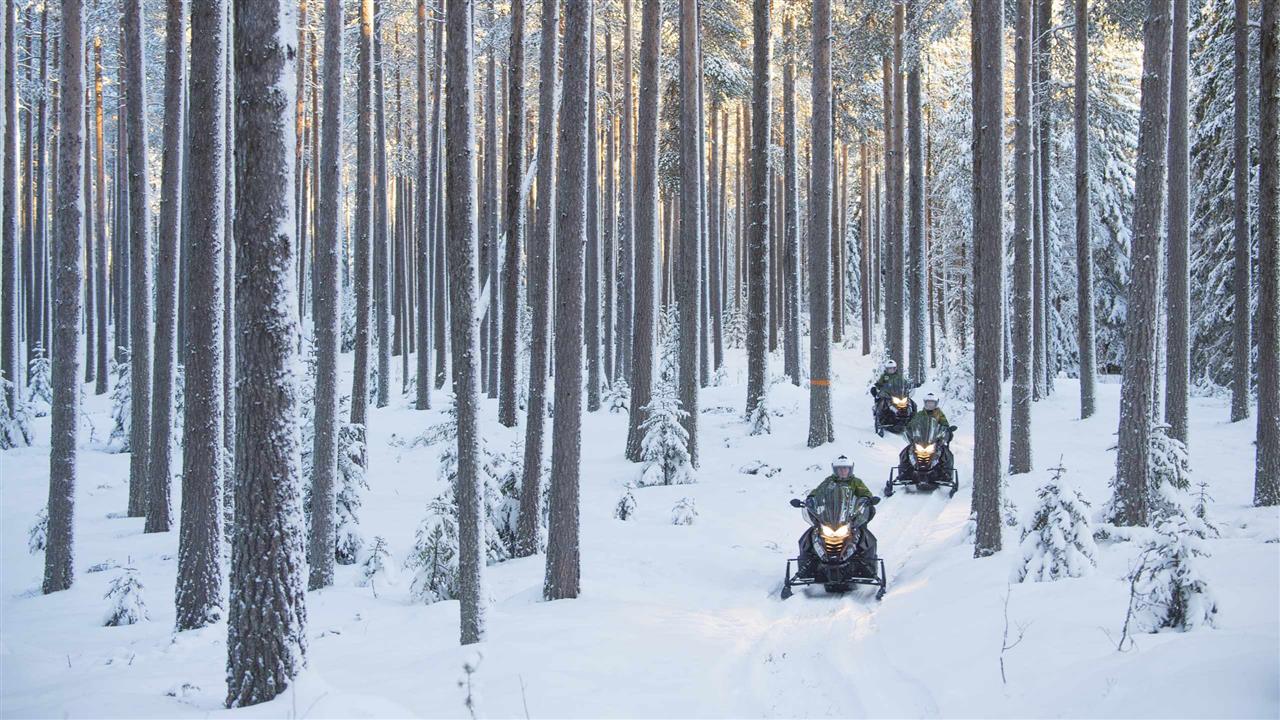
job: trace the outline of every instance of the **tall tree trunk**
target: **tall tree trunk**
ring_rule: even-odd
[[[638,290],[633,289],[635,260],[633,252],[635,213],[635,182],[633,176],[633,130],[632,121],[633,105],[632,0],[623,0],[624,25],[621,116],[620,120],[619,177],[620,195],[618,225],[617,300],[617,364],[619,376],[633,387],[633,308]],[[633,418],[635,413],[635,396],[631,400]]]
[[[524,87],[524,29],[525,17],[524,0],[512,0],[510,9],[511,37],[508,77],[505,242],[501,356],[501,390],[499,400],[499,421],[508,428],[517,425],[517,394],[518,376],[517,337],[521,314],[519,301],[520,261],[525,221],[525,205],[522,193],[523,169],[525,154],[524,122],[525,114]]]
[[[1189,164],[1187,111],[1188,107],[1188,0],[1173,0],[1172,50],[1170,76],[1170,102],[1168,148],[1168,192],[1166,300],[1167,331],[1165,401],[1165,418],[1170,427],[1169,434],[1185,443],[1188,439],[1188,419],[1187,414],[1190,354],[1189,345]]]
[[[176,624],[179,629],[193,629],[216,621],[221,616],[222,578],[221,558],[224,451],[223,445],[222,306],[223,203],[220,192],[191,192],[191,251],[189,266],[196,270],[191,275],[184,394],[182,497],[177,579],[175,591]],[[222,188],[224,166],[222,129],[224,101],[223,57],[226,14],[223,0],[206,0],[193,5],[191,16],[191,181],[193,188]]]
[[[872,243],[870,177],[867,162],[869,153],[864,139],[860,144],[860,190],[861,194],[860,211],[860,250],[859,257],[861,336],[861,352],[863,356],[871,354],[872,313],[871,280],[870,276]]]
[[[0,376],[9,382],[4,405],[0,410],[7,414],[12,414],[20,398],[21,382],[19,347],[18,314],[19,248],[17,221],[20,213],[18,194],[18,126],[16,29],[17,19],[14,0],[6,0],[5,31],[5,93],[3,169],[3,229],[0,239]],[[79,108],[82,97],[76,102]]]
[[[1117,515],[1113,520],[1118,525],[1146,525],[1148,521],[1147,492],[1150,458],[1149,442],[1153,401],[1152,392],[1155,369],[1155,339],[1159,265],[1157,260],[1160,243],[1168,115],[1170,22],[1167,4],[1152,0],[1144,26],[1144,43],[1137,168],[1135,180],[1133,258],[1127,302],[1119,431],[1115,486]]]
[[[48,302],[47,279],[48,256],[50,244],[47,229],[47,202],[50,171],[46,151],[48,131],[47,96],[51,89],[48,82],[48,60],[50,36],[48,32],[48,8],[46,4],[41,10],[41,44],[38,107],[36,129],[36,147],[35,206],[32,281],[34,296],[32,306],[33,311],[29,326],[31,330],[28,336],[28,359],[33,358],[37,347],[43,347],[44,353],[48,357],[49,347],[43,341],[47,334],[48,314],[46,307]]]
[[[123,84],[127,95],[127,105],[130,256],[131,330],[130,344],[131,402],[130,476],[127,515],[136,517],[145,515],[150,445],[153,312],[153,278],[151,244],[149,184],[147,178],[147,127],[144,70],[146,61],[143,49],[141,23],[141,0],[123,0],[122,43],[125,67]]]
[[[975,557],[985,557],[1000,551],[1002,523],[1000,517],[1003,464],[1001,458],[1002,405],[1001,358],[1003,328],[1002,299],[1004,294],[1003,207],[1003,50],[1004,12],[1002,0],[976,0],[971,11],[973,64],[974,208],[974,356],[975,374],[974,485],[971,512],[976,519]]]
[[[1075,182],[1075,216],[1077,292],[1077,337],[1079,364],[1081,419],[1091,417],[1095,410],[1095,368],[1093,286],[1092,281],[1093,263],[1092,258],[1089,178],[1088,61],[1088,0],[1075,0],[1074,132]]]
[[[681,405],[686,414],[682,421],[688,436],[688,447],[692,465],[698,465],[698,362],[700,355],[700,245],[702,212],[699,180],[701,161],[699,138],[701,131],[698,108],[699,100],[698,69],[698,16],[696,0],[680,0],[680,98],[681,218],[678,253],[679,265],[677,278],[680,370],[679,390]],[[762,348],[752,367],[759,376],[755,398],[763,391],[764,358]],[[767,238],[767,221],[761,224]]]
[[[783,191],[780,200],[783,206],[784,243],[785,305],[784,372],[795,386],[800,386],[799,273],[799,210],[797,166],[798,147],[795,92],[795,51],[788,47],[783,71],[783,146],[784,154]],[[788,15],[784,21],[783,36],[790,38],[794,32],[794,20]]]
[[[1257,454],[1255,474],[1254,505],[1273,506],[1280,504],[1280,192],[1280,8],[1275,2],[1263,3],[1260,28],[1259,179],[1259,307],[1257,333],[1259,343]]]
[[[58,187],[55,209],[59,216],[53,259],[53,339],[51,376],[52,392],[47,540],[42,591],[46,594],[70,588],[73,581],[73,521],[78,458],[76,444],[80,410],[78,379],[77,336],[81,318],[82,165],[84,76],[83,7],[80,0],[63,0],[61,11],[60,53],[61,57],[60,97]],[[6,52],[9,62],[7,79],[13,78],[13,2],[7,4]],[[14,167],[12,135],[16,114],[6,111],[6,168]],[[6,202],[5,233],[15,224],[9,210],[15,207]],[[6,264],[5,298],[14,286]],[[6,354],[16,355],[16,348],[5,343]],[[12,196],[6,175],[6,201]]]
[[[723,135],[717,133],[717,120],[720,113],[721,103],[718,97],[713,101],[710,121],[711,147],[709,158],[710,166],[708,173],[710,181],[707,191],[708,207],[707,213],[708,231],[708,297],[709,315],[707,321],[711,326],[711,365],[714,370],[719,371],[723,364],[723,342],[721,317],[723,301],[722,288],[722,271],[721,236],[723,224],[722,196],[718,189],[717,176],[723,171],[717,156],[718,148],[725,143]]]
[[[912,25],[907,75],[908,152],[910,160],[907,219],[908,223],[908,254],[907,279],[910,326],[909,339],[909,376],[915,385],[921,385],[926,377],[925,346],[931,330],[926,323],[926,307],[929,303],[925,278],[926,264],[924,229],[924,167],[923,118],[921,110],[921,62],[919,50],[921,39],[918,27],[922,12],[920,0],[912,0]]]
[[[151,416],[151,430],[145,532],[168,532],[170,525],[170,496],[172,480],[171,455],[177,356],[176,339],[179,221],[182,165],[185,6],[185,0],[167,0],[164,105],[165,116],[162,155],[161,196],[157,248],[156,329]]]
[[[566,2],[564,21],[564,81],[559,140],[555,261],[557,281],[557,312],[555,337],[555,412],[553,424],[547,560],[543,596],[548,600],[578,597],[580,589],[579,536],[579,479],[581,448],[583,317],[583,251],[586,229],[585,191],[596,192],[594,187],[586,189],[588,86],[590,82],[592,6],[588,1]]]
[[[831,260],[829,256],[832,189],[831,184],[833,153],[831,138],[831,55],[832,37],[830,0],[815,0],[813,7],[813,46],[812,96],[813,100],[811,166],[810,237],[808,262],[810,297],[810,408],[808,447],[815,447],[834,440],[831,404],[830,302],[827,294],[830,289]]]
[[[495,272],[497,254],[498,202],[497,179],[499,163],[497,92],[497,77],[494,44],[490,41],[484,103],[485,107],[485,123],[483,189],[480,219],[480,262],[481,292],[487,285],[489,298],[481,326],[481,352],[483,373],[481,383],[489,398],[498,398],[496,385],[498,358],[497,353],[498,313],[497,290],[499,282]],[[489,0],[487,16],[491,31],[496,21],[493,0]]]
[[[435,73],[439,72],[438,65],[432,68],[432,85],[427,85],[427,8],[425,0],[417,0],[416,10],[417,72],[417,127],[416,192],[414,234],[416,245],[415,259],[417,276],[416,297],[417,306],[416,327],[416,373],[415,408],[419,410],[429,409],[431,385],[430,321],[441,322],[442,318],[431,318],[430,311],[431,297],[430,293],[432,230],[430,211],[431,175],[429,165],[429,149],[434,145],[435,129],[428,115],[428,97],[436,90]],[[513,43],[517,33],[522,33],[521,23],[514,23],[513,28]],[[523,7],[523,0],[513,0],[513,20],[520,16],[516,15],[516,3]],[[329,118],[328,99],[326,95],[325,119]],[[336,161],[336,129],[335,125],[334,161]],[[336,207],[336,186],[332,198]],[[513,52],[513,66],[517,61]],[[340,15],[341,7],[334,9]],[[326,90],[328,80],[326,64]]]
[[[614,300],[616,276],[615,243],[617,228],[617,193],[615,159],[617,150],[614,119],[619,107],[614,91],[614,69],[612,35],[607,25],[605,31],[605,70],[607,103],[605,107],[606,126],[605,131],[604,182],[604,218],[600,284],[603,297],[603,341],[602,356],[605,382],[611,386],[616,379],[614,356],[616,348],[614,332],[615,323]]]
[[[600,267],[599,177],[599,158],[597,132],[597,101],[595,75],[595,54],[594,27],[588,29],[587,76],[586,81],[588,89],[586,125],[585,186],[585,233],[584,288],[584,336],[587,372],[586,387],[586,408],[590,413],[600,409],[600,301],[599,289]]]
[[[623,220],[624,233],[629,221],[634,223],[633,313],[630,322],[631,332],[629,365],[631,389],[626,458],[639,463],[644,432],[642,426],[648,416],[646,409],[652,394],[655,330],[655,270],[658,224],[657,132],[660,113],[660,82],[659,67],[661,0],[643,0],[641,29],[640,82],[634,188],[634,216]],[[630,180],[628,176],[630,144],[629,122],[624,125],[624,193],[628,191]],[[627,72],[624,76],[624,95],[630,108],[630,50],[626,54]],[[626,264],[626,237],[621,237],[620,250]],[[620,314],[626,315],[620,299]],[[629,201],[623,200],[624,215]]]
[[[224,69],[224,149],[223,222],[223,277],[224,281],[223,306],[223,393],[224,449],[231,481],[224,484],[224,504],[228,539],[234,532],[234,478],[238,434],[236,412],[238,402],[236,345],[237,331],[235,304],[235,249],[236,181],[235,140],[236,134],[234,70],[235,62],[233,5],[228,6]]]
[[[904,213],[904,94],[903,71],[903,37],[905,21],[905,2],[899,0],[895,5],[893,27],[892,102],[892,116],[886,205],[889,255],[886,304],[887,308],[888,348],[889,356],[897,362],[902,373],[906,374],[910,371],[904,349],[907,319],[904,306],[905,256],[903,219]]]
[[[106,212],[104,131],[102,60],[102,44],[100,35],[94,37],[95,64],[94,81],[95,89],[94,126],[93,130],[94,140],[96,179],[96,197],[95,206],[97,213],[95,248],[96,294],[95,298],[97,327],[96,331],[95,376],[95,395],[105,395],[108,389],[108,342],[109,322],[107,267],[108,258],[105,229]],[[35,341],[28,339],[29,345]]]
[[[308,589],[319,589],[333,584],[336,535],[336,500],[338,413],[337,366],[340,345],[339,306],[339,234],[341,90],[344,15],[342,0],[325,0],[324,17],[325,26],[324,71],[324,111],[321,129],[321,159],[316,168],[321,183],[316,208],[315,258],[313,263],[315,296],[313,321],[316,355],[315,400],[308,556],[309,566]],[[429,392],[430,377],[419,374],[419,392]],[[425,353],[419,345],[420,359]]]
[[[374,13],[372,0],[359,0],[359,36],[357,56],[357,162],[354,186],[351,191],[356,200],[354,227],[349,235],[349,242],[354,243],[353,260],[355,306],[354,321],[354,364],[352,384],[350,423],[362,426],[366,425],[369,394],[370,306],[371,276],[370,255],[373,229],[374,195],[372,92],[374,79],[373,60]]]
[[[1014,255],[1014,291],[1012,302],[1013,373],[1009,468],[1011,474],[1027,473],[1031,468],[1031,417],[1033,345],[1032,315],[1034,311],[1032,285],[1033,278],[1032,183],[1031,69],[1032,53],[1032,0],[1018,0],[1015,42],[1015,83],[1014,229],[1012,239]]]
[[[433,304],[431,314],[434,319],[435,387],[440,390],[445,384],[447,366],[447,336],[446,332],[447,282],[444,228],[444,170],[442,159],[444,152],[444,125],[442,113],[442,97],[444,93],[444,55],[443,22],[436,20],[433,34],[435,59],[432,99],[432,122],[433,134],[431,156],[432,210],[431,230],[433,234],[432,289]]]
[[[1049,321],[1051,252],[1053,223],[1052,214],[1052,200],[1050,190],[1053,146],[1050,90],[1053,86],[1051,57],[1053,33],[1052,20],[1052,0],[1036,0],[1034,107],[1037,115],[1038,166],[1036,172],[1038,184],[1034,191],[1039,199],[1039,234],[1036,290],[1038,299],[1035,305],[1036,321],[1039,327],[1034,358],[1036,371],[1034,381],[1034,390],[1041,398],[1051,392],[1054,369],[1052,360]]]
[[[753,64],[751,137],[750,142],[749,195],[747,212],[748,234],[747,242],[748,306],[746,320],[746,343],[748,366],[746,413],[749,417],[764,397],[768,372],[765,335],[768,310],[769,178],[767,157],[770,144],[771,120],[771,56],[772,8],[769,0],[753,0]],[[829,105],[824,99],[814,95],[815,113],[822,112],[816,107],[820,103]],[[815,348],[819,341],[811,338],[811,343]],[[825,374],[812,377],[826,378]],[[818,137],[827,138],[826,132]],[[810,283],[822,283],[818,279]]]
[[[293,86],[285,80],[293,70],[293,51],[281,30],[294,24],[291,10],[280,0],[240,0],[234,10],[236,61],[237,156],[236,266],[244,270],[236,275],[238,412],[239,449],[236,461],[235,528],[231,557],[228,633],[227,707],[239,707],[267,701],[286,691],[306,661],[303,530],[297,520],[301,515],[300,441],[296,420],[298,401],[294,371],[299,333],[296,304],[292,146],[290,115],[293,103]]]
[[[448,98],[446,137],[449,170],[446,175],[450,312],[454,388],[456,407],[458,465],[455,489],[458,510],[459,558],[460,639],[463,645],[481,641],[485,630],[485,592],[482,584],[484,559],[482,512],[483,497],[480,474],[478,413],[479,395],[479,356],[476,303],[478,288],[476,203],[474,102],[475,98],[472,0],[447,0],[446,23],[447,52],[446,79]]]
[[[84,382],[89,383],[95,381],[97,341],[96,337],[95,288],[96,281],[95,260],[95,217],[92,169],[93,138],[89,131],[91,125],[92,91],[86,80],[90,71],[87,43],[82,53],[86,79],[85,93],[82,99],[84,135],[82,139],[83,154],[82,175],[83,197],[84,249],[83,302],[85,343]],[[30,174],[30,114],[24,112],[26,142],[23,177],[24,183],[23,198],[24,231],[23,248],[29,247],[31,225],[30,220],[29,184]],[[24,284],[28,273],[25,266],[18,272]],[[31,48],[29,41],[26,50],[30,54]],[[18,376],[26,375],[19,369]],[[19,387],[23,380],[19,376]]]
[[[382,18],[382,0],[374,0],[373,59],[374,146],[373,151],[373,197],[372,220],[373,238],[372,299],[377,337],[377,371],[376,406],[380,408],[389,405],[390,389],[391,328],[390,311],[390,254],[388,230],[388,204],[387,143],[385,108],[385,89],[383,61]]]
[[[1233,364],[1230,420],[1234,422],[1247,418],[1249,414],[1251,318],[1250,311],[1251,268],[1250,263],[1250,231],[1248,217],[1250,164],[1248,160],[1249,145],[1248,58],[1249,27],[1248,22],[1249,0],[1235,0],[1234,51],[1234,80],[1233,175],[1234,271],[1232,284],[1234,297],[1233,320]]]
[[[550,298],[550,275],[552,224],[556,209],[555,169],[557,133],[556,120],[556,100],[559,12],[558,0],[542,0],[537,158],[537,205],[535,222],[528,249],[528,300],[531,309],[532,331],[530,346],[529,388],[520,511],[518,525],[518,554],[526,556],[538,553],[541,516],[541,478],[546,412]]]

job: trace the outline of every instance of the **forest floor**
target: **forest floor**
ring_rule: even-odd
[[[856,472],[879,494],[904,441],[873,433],[867,390],[874,364],[855,350],[837,349],[832,359],[836,444],[806,448],[808,404],[802,389],[780,383],[772,388],[773,434],[753,437],[744,422],[745,364],[741,351],[730,351],[723,383],[701,393],[698,484],[636,489],[637,514],[627,523],[612,517],[625,483],[638,479],[639,468],[622,458],[627,416],[600,411],[585,417],[581,485],[582,594],[577,600],[542,602],[543,557],[509,561],[486,569],[487,637],[479,646],[458,646],[458,603],[421,604],[410,599],[408,571],[394,584],[361,588],[358,567],[339,567],[336,586],[307,596],[308,668],[291,689],[270,704],[225,711],[225,623],[175,635],[173,597],[178,532],[144,535],[142,518],[125,518],[128,456],[103,451],[110,428],[109,399],[88,394],[76,502],[76,580],[72,590],[41,596],[42,555],[27,552],[27,531],[47,496],[48,418],[38,420],[36,446],[0,455],[0,717],[465,717],[468,679],[477,717],[1123,716],[1136,717],[1277,717],[1280,705],[1280,515],[1252,507],[1254,420],[1230,425],[1224,399],[1194,398],[1191,410],[1191,462],[1214,496],[1208,517],[1221,531],[1202,567],[1218,602],[1217,628],[1139,636],[1131,650],[1116,649],[1128,602],[1126,575],[1137,554],[1136,543],[1101,543],[1098,566],[1090,577],[1049,583],[1010,584],[1019,529],[1006,527],[1003,553],[975,561],[968,535],[973,417],[950,407],[961,486],[956,497],[899,492],[881,503],[872,526],[888,569],[888,594],[878,603],[871,588],[837,597],[811,587],[780,601],[784,565],[805,526],[788,501],[816,485],[840,452],[854,458]],[[400,441],[441,420],[441,411],[414,412],[410,397],[370,412],[370,485],[360,517],[364,537],[383,536],[398,566],[410,551],[427,502],[442,490],[435,447],[406,448]],[[1097,415],[1081,422],[1076,381],[1062,379],[1051,397],[1033,405],[1034,472],[1010,479],[1009,492],[1022,518],[1060,458],[1069,479],[1097,509],[1106,501],[1113,465],[1120,385],[1100,383]],[[150,621],[122,627],[102,627],[109,603],[103,597],[116,570],[90,571],[100,563],[136,567],[145,586]],[[484,436],[495,450],[520,442],[524,430],[498,426],[496,400],[482,404]],[[672,525],[672,508],[686,496],[697,504],[693,525]],[[778,472],[742,472],[758,460]]]

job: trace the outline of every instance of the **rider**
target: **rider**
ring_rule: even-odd
[[[946,430],[946,440],[942,446],[944,466],[948,468],[952,467],[952,458],[948,443],[953,439],[953,426],[950,425],[947,417],[940,407],[939,397],[934,392],[929,392],[924,397],[922,407],[913,417],[909,424],[931,420],[935,421]]]
[[[841,455],[832,462],[832,474],[826,478],[813,490],[809,493],[810,497],[825,490],[832,484],[839,483],[847,486],[856,497],[873,498],[873,494],[861,479],[853,474],[853,463],[846,455]]]
[[[898,366],[895,360],[889,358],[881,375],[872,386],[870,393],[874,399],[879,399],[881,393],[885,387],[890,381],[899,377],[898,370]]]

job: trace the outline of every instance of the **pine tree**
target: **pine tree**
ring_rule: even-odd
[[[46,594],[70,588],[73,578],[75,485],[77,478],[77,436],[81,402],[81,389],[78,385],[77,333],[81,322],[81,243],[84,233],[82,165],[84,76],[82,58],[84,9],[79,0],[64,0],[60,36],[61,76],[59,82],[59,157],[58,161],[57,226],[52,263],[53,270],[52,367],[53,400],[51,410],[50,467],[47,542],[42,590]],[[16,403],[18,396],[15,390],[10,399]]]
[[[237,155],[254,161],[237,163],[235,238],[237,350],[237,449],[235,465],[235,531],[232,545],[228,621],[227,707],[241,707],[267,701],[286,691],[306,662],[303,519],[300,486],[300,443],[295,419],[299,400],[293,367],[299,335],[294,250],[294,211],[288,114],[293,105],[293,84],[285,81],[294,53],[282,28],[294,26],[293,12],[282,0],[261,0],[236,5],[234,15],[234,38],[236,65]]]
[[[815,447],[834,440],[831,406],[830,293],[831,264],[830,247],[832,189],[831,184],[833,157],[831,87],[831,60],[832,44],[830,0],[814,0],[812,29],[813,45],[812,95],[814,108],[812,115],[811,192],[809,234],[810,340],[810,409],[808,447]],[[900,36],[902,6],[898,5],[895,26]],[[896,353],[901,357],[900,338]],[[768,124],[761,132],[767,137]]]
[[[0,379],[7,381],[3,403],[0,408],[5,424],[12,422],[21,393],[19,373],[18,299],[19,267],[18,230],[19,205],[18,184],[18,75],[16,43],[17,14],[15,0],[6,0],[5,8],[4,77],[5,124],[3,134],[3,207],[0,211],[0,313]]]
[[[517,389],[520,363],[517,356],[518,325],[522,316],[520,302],[521,248],[524,239],[525,203],[521,191],[525,158],[524,41],[524,0],[512,0],[510,11],[511,34],[507,86],[506,196],[505,243],[503,266],[503,294],[501,350],[501,384],[499,400],[499,420],[504,426],[513,427],[517,424]]]
[[[1249,143],[1249,31],[1248,22],[1249,0],[1235,0],[1233,72],[1234,84],[1233,103],[1233,184],[1232,201],[1234,262],[1232,287],[1234,298],[1233,317],[1231,421],[1235,422],[1248,417],[1251,380],[1251,253],[1251,232],[1248,221],[1250,180]]]
[[[1263,3],[1261,26],[1260,113],[1259,245],[1258,340],[1258,417],[1254,504],[1260,506],[1280,505],[1280,356],[1280,248],[1280,113],[1280,12],[1274,3]]]
[[[1094,335],[1093,268],[1090,209],[1089,130],[1089,103],[1088,0],[1075,0],[1074,57],[1074,155],[1075,167],[1074,210],[1076,247],[1077,303],[1077,348],[1079,359],[1080,403],[1082,420],[1092,416],[1095,408],[1096,354],[1094,347]]]
[[[1188,439],[1187,416],[1189,374],[1189,268],[1188,264],[1189,226],[1188,81],[1188,0],[1173,0],[1170,84],[1170,108],[1168,142],[1168,196],[1166,268],[1165,278],[1167,333],[1164,415],[1171,428],[1171,435],[1185,443]]]
[[[751,146],[748,199],[747,278],[748,303],[746,317],[746,344],[748,361],[747,414],[751,413],[763,392],[767,368],[765,325],[769,310],[768,293],[770,224],[768,152],[772,127],[770,119],[771,103],[770,93],[771,35],[772,31],[771,4],[766,0],[753,0],[753,64]],[[811,343],[815,353],[820,341],[815,337]],[[821,105],[821,99],[814,95],[815,110]],[[811,286],[822,285],[821,281],[813,280]],[[814,378],[826,376],[815,372]],[[826,137],[819,134],[815,128],[815,137]],[[811,313],[815,301],[811,299]]]

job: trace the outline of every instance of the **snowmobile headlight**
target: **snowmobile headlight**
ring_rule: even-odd
[[[923,459],[927,459],[931,457],[935,448],[935,443],[931,443],[927,445],[916,443],[915,446],[915,452],[917,456]]]
[[[835,528],[824,525],[822,527],[822,533],[824,537],[831,538],[843,538],[848,536],[850,531],[848,523],[847,523]]]
[[[905,397],[896,397],[896,396],[891,399],[896,408],[905,408],[908,404],[909,398]]]

